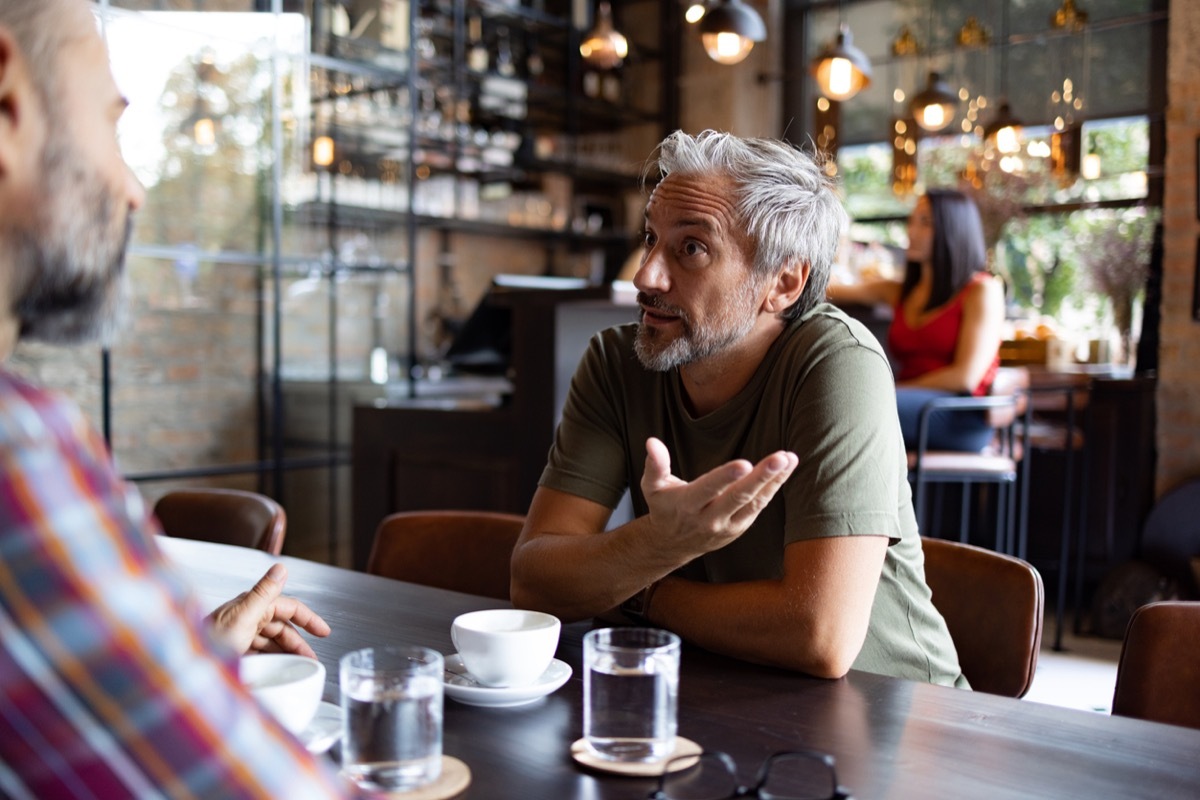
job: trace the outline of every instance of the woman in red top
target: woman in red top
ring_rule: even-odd
[[[999,364],[998,353],[1004,316],[1004,292],[1000,280],[986,271],[986,251],[979,211],[971,199],[954,190],[930,190],[918,200],[908,222],[907,265],[903,281],[879,280],[852,286],[830,286],[829,295],[834,302],[886,303],[895,309],[887,346],[898,368],[897,385],[898,409],[906,447],[915,448],[920,408],[932,398],[950,395],[987,395]],[[975,451],[987,446],[993,433],[982,412],[935,412],[930,418],[928,448]]]

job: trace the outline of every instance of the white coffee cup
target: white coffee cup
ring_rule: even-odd
[[[294,654],[265,653],[242,656],[238,664],[239,680],[257,700],[291,733],[298,734],[309,725],[321,701],[326,675],[325,667],[314,659]]]
[[[540,612],[516,609],[490,609],[463,614],[454,619],[451,631],[451,638],[470,676],[482,685],[493,687],[518,687],[533,684],[550,665],[557,647],[561,626],[560,620],[555,616]]]

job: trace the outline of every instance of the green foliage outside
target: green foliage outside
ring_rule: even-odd
[[[974,196],[981,210],[993,270],[1007,281],[1010,316],[1046,316],[1064,322],[1070,327],[1095,328],[1110,324],[1112,311],[1109,293],[1090,278],[1096,270],[1117,270],[1103,254],[1119,251],[1118,260],[1136,259],[1123,273],[1140,289],[1149,256],[1148,242],[1158,215],[1140,206],[1114,210],[1087,209],[1070,212],[1032,212],[1031,207],[1108,200],[1136,200],[1145,196],[1150,131],[1145,118],[1093,122],[1084,126],[1083,152],[1101,156],[1101,176],[1091,180],[1079,178],[1064,186],[1050,175],[1044,159],[1021,154],[1024,169],[1010,174],[994,168],[981,174],[982,187],[973,188],[959,179],[974,151],[959,137],[928,139],[919,143],[919,184],[915,194],[897,198],[891,191],[891,148],[883,144],[846,147],[837,154],[847,208],[854,219],[874,218],[872,222],[853,224],[850,236],[857,241],[876,241],[900,247],[907,243],[903,220],[919,192],[934,186],[960,187]],[[1029,136],[1027,141],[1048,141],[1048,132]]]

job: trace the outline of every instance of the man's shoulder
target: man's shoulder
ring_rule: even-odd
[[[12,372],[0,369],[0,438],[7,441],[26,440],[40,440],[50,436],[63,438],[80,435],[85,423],[82,413],[75,404],[56,392],[39,386]]]
[[[795,354],[802,353],[809,358],[820,358],[838,350],[850,348],[863,348],[879,355],[886,362],[886,355],[879,341],[864,324],[850,316],[833,304],[821,303],[790,324],[789,349]]]

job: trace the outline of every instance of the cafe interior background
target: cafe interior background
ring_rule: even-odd
[[[522,275],[566,285],[601,285],[618,276],[635,249],[644,194],[638,182],[652,145],[673,128],[780,137],[830,153],[854,223],[835,268],[845,278],[895,270],[907,212],[923,187],[960,185],[977,198],[988,230],[992,263],[1009,290],[1009,356],[1036,362],[1113,362],[1140,375],[1130,430],[1136,452],[1101,489],[1121,511],[1131,543],[1154,501],[1200,477],[1200,262],[1197,202],[1200,135],[1200,3],[1160,0],[893,0],[710,2],[706,21],[687,2],[563,0],[104,0],[95,4],[117,80],[132,103],[120,126],[122,149],[148,194],[130,247],[131,301],[128,325],[107,347],[73,350],[22,344],[14,367],[75,397],[105,434],[119,467],[151,501],[169,489],[196,484],[252,489],[274,496],[288,509],[287,554],[350,565],[352,416],[355,405],[436,403],[458,389],[446,352],[496,275]],[[700,34],[729,15],[747,22],[740,40]],[[809,68],[827,55],[846,57],[823,88]],[[471,384],[502,404],[504,377],[492,375]],[[852,95],[856,81],[846,65],[870,69],[870,83]]]

